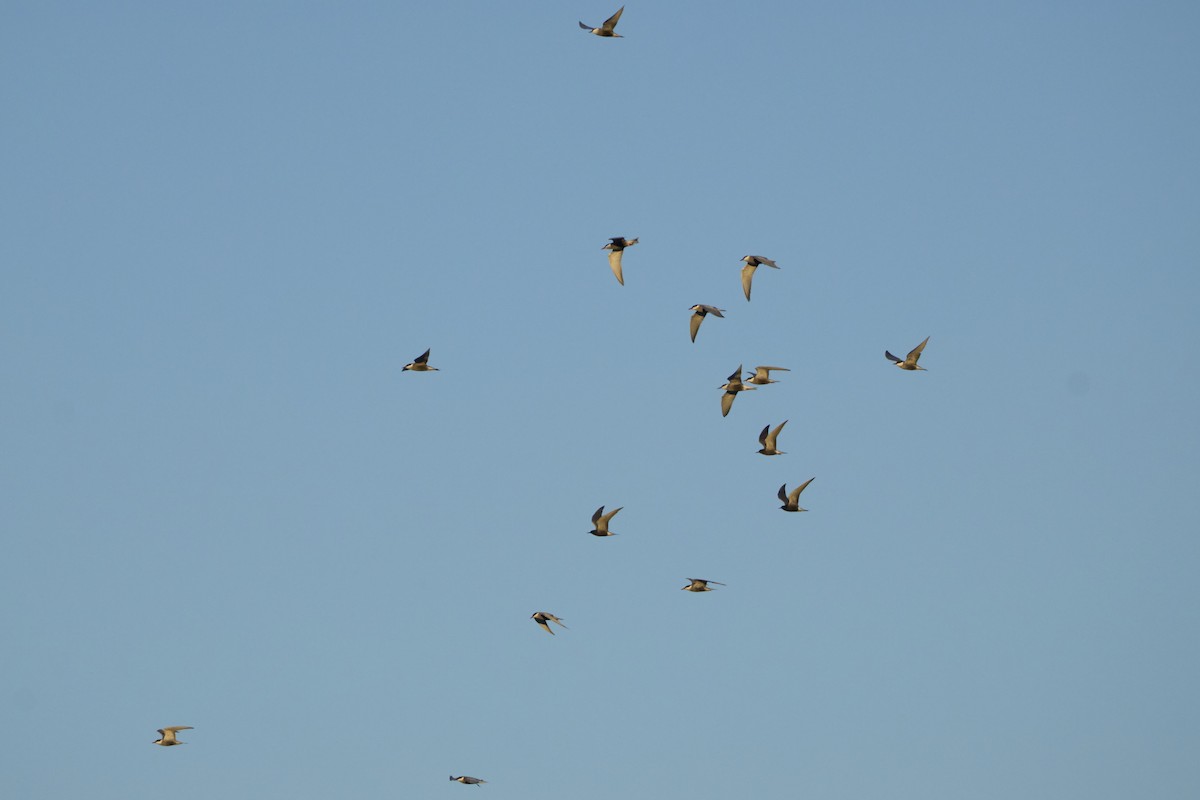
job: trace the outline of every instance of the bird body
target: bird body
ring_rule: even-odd
[[[780,432],[787,423],[787,419],[773,430],[770,429],[770,425],[765,426],[759,436],[759,440],[763,447],[757,453],[770,456],[785,454],[784,452],[777,449],[777,438]]]
[[[750,301],[753,276],[758,266],[763,265],[777,269],[780,269],[774,261],[760,256],[747,255],[741,260],[746,263],[741,272],[741,278],[743,290],[747,300]]]
[[[924,367],[918,366],[918,361],[922,352],[930,337],[927,336],[922,342],[910,351],[903,360],[885,350],[885,357],[891,361],[902,370],[911,371],[919,370],[924,371]]]
[[[758,385],[766,385],[772,383],[779,382],[770,378],[770,371],[790,371],[789,369],[775,366],[756,366],[754,375],[748,378],[746,382]]]
[[[624,38],[619,34],[614,33],[614,29],[624,10],[624,5],[619,10],[608,19],[600,27],[592,27],[580,21],[579,26],[583,29],[601,37],[610,38]]]
[[[755,387],[746,387],[741,380],[742,365],[739,365],[736,371],[728,377],[727,383],[718,388],[725,390],[721,400],[722,416],[727,416],[738,393],[744,391],[755,390]]]
[[[159,739],[154,741],[153,743],[164,747],[185,744],[185,743],[177,740],[176,736],[177,732],[185,730],[192,730],[193,726],[172,726],[156,730],[160,735]]]
[[[711,580],[703,579],[689,578],[690,585],[680,588],[690,592],[705,592],[714,590],[708,584],[714,584],[724,586],[725,584]]]
[[[402,368],[402,371],[438,371],[438,368],[430,367],[428,361],[430,353],[428,348],[424,353]]]
[[[690,319],[690,334],[692,342],[695,341],[697,333],[704,318],[709,314],[723,318],[723,310],[712,306],[701,304],[693,305],[689,310],[694,312]]]
[[[488,781],[468,776],[452,776],[448,777],[451,781],[455,781],[465,785],[475,785],[477,786],[485,783]]]
[[[609,263],[614,275],[620,284],[624,284],[623,278],[622,259],[623,250],[638,243],[640,239],[636,238],[630,240],[623,237],[610,237],[610,242],[601,248],[610,251],[608,257]]]
[[[815,478],[811,478],[796,488],[789,494],[786,491],[786,484],[780,487],[777,496],[785,504],[780,507],[783,510],[791,512],[802,512],[808,510],[798,506],[798,497]]]
[[[601,537],[618,535],[609,530],[609,522],[623,507],[615,509],[607,514],[604,514],[604,506],[601,506],[592,516],[591,520],[595,528],[588,532],[595,536]]]

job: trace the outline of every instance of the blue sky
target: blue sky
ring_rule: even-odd
[[[0,213],[0,486],[4,788],[23,798],[419,796],[781,798],[1194,798],[1200,729],[1196,520],[1200,387],[1189,362],[1200,330],[1197,6],[1186,3],[629,3],[614,41],[584,34],[617,8],[591,3],[5,3],[0,8]],[[717,388],[739,363],[790,367],[721,417]],[[615,235],[639,237],[617,286],[600,246]],[[773,257],[782,270],[759,269],[751,304],[740,295],[740,257]],[[779,512],[775,489],[814,477],[799,515]],[[921,374],[895,370],[882,351],[905,352],[929,335]],[[779,458],[756,456],[758,430],[786,419]],[[688,307],[698,302],[727,309],[688,342]],[[623,506],[608,540],[586,535],[599,505]],[[156,727],[183,724],[186,748],[152,747]],[[543,609],[570,626],[550,638],[528,618]],[[706,595],[678,591],[690,576],[728,584]],[[428,347],[436,374],[399,370]],[[446,781],[463,772],[489,780],[481,790]]]

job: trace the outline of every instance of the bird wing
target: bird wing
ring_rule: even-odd
[[[430,355],[431,349],[427,349],[423,354],[417,357],[414,361],[414,363],[419,364],[426,364],[428,360]]]
[[[897,363],[902,363],[903,360],[892,354],[890,352],[885,350],[885,357],[891,361]]]
[[[776,366],[756,366],[755,369],[758,374],[763,377],[769,377],[769,372],[773,370],[778,371],[790,371],[790,369]]]
[[[602,523],[606,524],[624,507],[618,507],[601,518]]]
[[[799,496],[812,481],[815,478],[811,478],[800,485],[790,494],[788,499],[790,503],[797,504]]]
[[[787,423],[788,420],[786,420],[775,428],[767,437],[767,441],[771,449],[777,449],[777,438],[780,432]]]
[[[763,447],[767,449],[768,443],[768,434],[770,427],[768,423],[762,430],[758,438]]]
[[[736,396],[735,392],[726,391],[722,396],[721,401],[722,416],[727,416],[732,406],[734,400]]]
[[[735,372],[730,375],[727,379],[727,381],[739,383],[741,382],[741,376],[743,369],[740,363],[739,366]]]
[[[719,317],[723,318],[722,310],[715,307],[704,305],[700,306],[707,312]]]
[[[614,249],[610,251],[608,258],[613,273],[621,285],[624,285],[622,266],[622,249]]]
[[[592,515],[591,520],[594,526],[596,524],[603,514],[604,507],[603,505]]]
[[[754,273],[757,267],[751,264],[747,264],[741,271],[741,277],[742,287],[747,300],[749,301],[751,296],[752,281]]]
[[[194,728],[191,726],[174,726],[170,727],[167,727],[158,731],[161,734],[169,733],[173,733],[184,730],[190,730]]]
[[[535,616],[534,618],[538,625],[544,630],[554,636],[554,633],[549,626],[546,620],[539,619]]]
[[[591,26],[587,25],[581,21],[580,20],[579,25],[581,28],[590,32],[595,29]]]
[[[614,29],[622,14],[624,9],[623,5],[617,12],[604,22],[601,28],[610,32]]]
[[[782,485],[778,491],[777,495],[780,500],[785,503],[789,502],[787,493],[786,492],[786,483]]]
[[[694,342],[698,331],[703,320],[704,314],[700,312],[695,312],[690,319],[690,331],[691,341]]]
[[[922,352],[930,337],[926,337],[922,342],[907,354],[906,361],[915,365],[919,359]]]
[[[773,268],[779,269],[778,265],[772,260],[762,257],[757,256],[755,257],[762,265],[766,265]]]

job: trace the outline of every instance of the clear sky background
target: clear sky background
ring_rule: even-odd
[[[1198,544],[1200,272],[1200,5],[1183,2],[630,2],[613,41],[586,34],[617,2],[7,2],[0,5],[0,526],[3,530],[0,785],[9,798],[563,798],[1196,798],[1200,741]],[[740,362],[791,368],[720,416],[718,387]],[[616,235],[642,238],[625,256],[625,287],[615,282],[600,246]],[[759,269],[751,304],[740,294],[740,257],[776,258],[782,270]],[[904,353],[928,335],[923,374],[897,371],[882,352]],[[815,476],[798,515],[781,512],[774,492]],[[779,458],[756,456],[758,430],[786,419]],[[599,505],[623,506],[608,540],[586,535]],[[727,308],[688,341],[689,305]],[[181,748],[151,746],[162,725],[192,725]],[[544,609],[570,626],[550,638],[528,616]],[[705,595],[678,591],[690,576],[729,584]],[[400,372],[428,347],[437,373]],[[490,781],[480,789],[447,782],[462,772]]]

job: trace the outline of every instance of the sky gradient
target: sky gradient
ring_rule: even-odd
[[[21,799],[406,797],[599,798],[1195,798],[1200,737],[1200,547],[1192,501],[1200,473],[1200,381],[1190,363],[1200,331],[1199,6],[1159,3],[629,3],[613,40],[587,35],[616,4],[0,2],[0,415],[0,605],[4,615],[0,789]],[[790,367],[721,416],[719,387],[737,364]],[[616,284],[601,246],[612,236],[639,237]],[[782,269],[759,268],[749,304],[738,279],[744,254],[774,258]],[[797,515],[781,513],[775,491],[816,476]],[[757,456],[759,430],[787,419],[777,458]],[[624,507],[605,540],[586,535],[599,505]],[[688,341],[690,305],[726,308]],[[192,725],[175,749],[151,745],[162,725]],[[889,364],[929,335],[918,373]],[[543,609],[569,626],[549,637],[528,617]],[[693,576],[728,584],[704,595],[678,591]],[[400,372],[428,347],[437,373]],[[483,777],[482,789],[447,782],[447,774]]]

